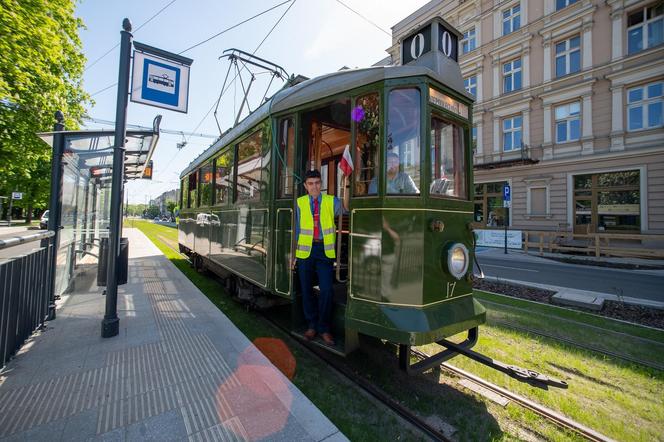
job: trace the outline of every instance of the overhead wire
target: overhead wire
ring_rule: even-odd
[[[133,31],[134,33],[138,31],[149,23],[177,0],[172,0],[163,7],[156,13],[153,15],[146,21]],[[118,43],[115,45],[87,66],[84,68],[84,72],[90,69],[109,54],[120,45]]]
[[[352,8],[340,0],[335,0],[335,1],[343,6],[366,21],[379,30],[384,33],[391,37],[392,37],[392,34],[384,29],[374,22],[362,14]]]

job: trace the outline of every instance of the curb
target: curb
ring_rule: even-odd
[[[522,281],[489,276],[485,276],[484,280],[511,284],[526,287],[543,289],[556,292],[554,296],[558,302],[562,304],[586,308],[593,310],[601,310],[605,300],[623,302],[627,304],[664,310],[664,302],[654,301],[630,297],[621,297],[611,294],[570,288]]]

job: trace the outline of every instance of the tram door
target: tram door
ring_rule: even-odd
[[[293,223],[294,215],[294,202],[297,196],[295,174],[294,175],[296,154],[295,149],[296,120],[294,115],[278,119],[277,142],[278,149],[275,163],[276,177],[275,181],[276,185],[275,210],[276,225],[275,232],[275,243],[274,284],[276,293],[284,297],[291,298],[294,292],[293,279],[290,263],[294,253],[293,241],[294,235]]]

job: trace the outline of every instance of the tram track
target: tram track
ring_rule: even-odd
[[[439,366],[445,370],[470,381],[521,406],[530,410],[539,415],[548,421],[553,423],[562,428],[568,429],[590,441],[599,442],[613,442],[614,440],[555,411],[539,404],[531,400],[485,380],[473,374],[449,364],[450,363],[443,363]],[[411,348],[411,352],[416,358],[423,359],[430,356],[425,353]]]

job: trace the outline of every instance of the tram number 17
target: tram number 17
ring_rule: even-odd
[[[446,298],[451,298],[454,294],[454,292],[457,282],[447,282]]]

